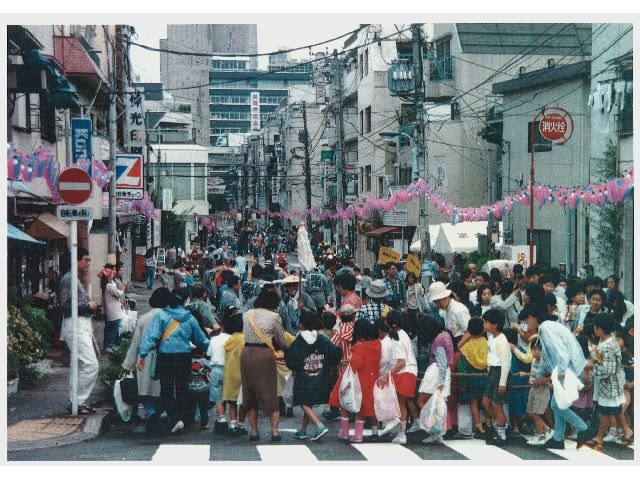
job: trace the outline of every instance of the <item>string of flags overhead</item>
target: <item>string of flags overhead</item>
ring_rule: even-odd
[[[500,219],[506,213],[510,213],[516,203],[528,207],[531,200],[530,184],[518,192],[507,196],[493,204],[474,207],[461,207],[446,200],[421,178],[404,189],[398,190],[389,199],[368,198],[363,204],[353,203],[344,209],[328,210],[318,208],[289,210],[284,212],[275,212],[268,209],[248,209],[248,212],[275,218],[291,220],[304,220],[308,214],[315,220],[325,220],[350,219],[356,217],[365,218],[372,210],[392,211],[399,203],[407,203],[421,196],[425,196],[436,210],[450,219],[451,224],[469,221],[487,221],[491,212],[496,219]],[[623,175],[605,182],[578,187],[568,187],[533,183],[533,201],[538,203],[540,208],[548,203],[557,203],[564,208],[574,209],[581,205],[591,205],[602,206],[613,203],[620,203],[633,194],[634,184],[633,168]]]
[[[34,178],[44,178],[51,194],[52,201],[56,202],[60,200],[57,190],[57,181],[60,171],[59,164],[53,153],[40,146],[35,149],[30,153],[21,151],[13,147],[9,146],[7,152],[7,158],[8,178],[11,180],[21,180],[25,182],[32,182]],[[92,177],[98,187],[102,189],[109,184],[113,173],[105,166],[103,162],[94,157],[91,162],[91,171]],[[88,172],[89,170],[89,160],[84,160],[74,165]]]

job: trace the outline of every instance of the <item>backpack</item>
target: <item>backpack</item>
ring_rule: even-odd
[[[194,316],[203,332],[205,331],[204,327],[205,327],[207,323],[205,318],[204,316],[198,307],[197,304],[190,304],[185,307],[193,316]]]

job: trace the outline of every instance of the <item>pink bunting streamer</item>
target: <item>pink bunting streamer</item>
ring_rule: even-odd
[[[444,215],[451,218],[451,223],[470,221],[487,220],[491,212],[498,220],[507,212],[512,212],[515,202],[527,207],[531,199],[528,185],[516,194],[507,196],[494,204],[462,208],[448,202],[425,183],[423,179],[420,179],[403,190],[397,191],[388,199],[381,199],[368,197],[362,205],[354,203],[343,209],[332,211],[319,209],[315,207],[309,210],[292,210],[285,212],[272,212],[268,209],[249,209],[250,213],[291,220],[304,220],[309,213],[313,219],[323,220],[350,219],[356,217],[365,217],[373,210],[391,211],[400,203],[407,203],[421,195],[429,199],[432,207]],[[571,188],[534,184],[533,189],[534,200],[540,206],[557,201],[563,208],[567,205],[574,210],[580,201],[585,204],[604,205],[608,203],[618,203],[624,200],[625,196],[633,191],[633,172],[631,168],[623,178],[618,178],[599,184],[594,184],[579,188]]]

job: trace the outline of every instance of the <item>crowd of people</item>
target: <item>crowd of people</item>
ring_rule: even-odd
[[[269,419],[272,442],[280,441],[279,416],[292,414],[292,407],[301,407],[304,416],[294,438],[317,440],[329,433],[329,422],[338,422],[337,437],[354,443],[363,442],[367,425],[367,440],[407,444],[420,429],[429,433],[423,443],[439,443],[446,439],[484,438],[489,445],[504,445],[510,438],[526,435],[529,446],[562,449],[566,438],[599,450],[607,441],[625,445],[633,443],[633,306],[618,289],[618,278],[563,278],[558,270],[535,265],[524,270],[519,264],[507,272],[495,269],[486,274],[470,263],[462,274],[436,275],[426,290],[415,274],[394,263],[362,271],[348,254],[338,256],[331,251],[318,253],[318,268],[303,274],[288,265],[286,255],[273,253],[260,262],[249,262],[242,249],[219,249],[204,255],[199,281],[188,281],[179,263],[174,264],[173,286],[160,276],[160,285],[150,297],[151,311],[139,318],[123,369],[136,372],[139,398],[144,407],[149,432],[161,431],[164,425],[172,434],[197,425],[224,435],[248,435],[250,441],[259,440],[258,412]],[[345,403],[340,385],[356,375],[362,391],[358,412]],[[380,405],[373,392],[394,389],[397,414],[380,422]],[[426,428],[425,412],[436,399],[446,405],[444,429]],[[115,303],[122,291],[105,271],[105,294]]]

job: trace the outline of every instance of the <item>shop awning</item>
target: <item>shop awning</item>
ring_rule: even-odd
[[[376,237],[380,237],[386,234],[400,231],[400,228],[398,227],[385,226],[371,231],[367,233],[367,236]]]
[[[40,241],[35,239],[21,230],[14,226],[8,223],[8,228],[7,232],[9,240],[12,240],[32,243],[36,244],[45,245],[47,242]]]
[[[66,239],[69,235],[69,226],[63,221],[59,219],[54,215],[50,213],[42,213],[35,219],[27,231],[28,234],[34,237],[47,240]]]

